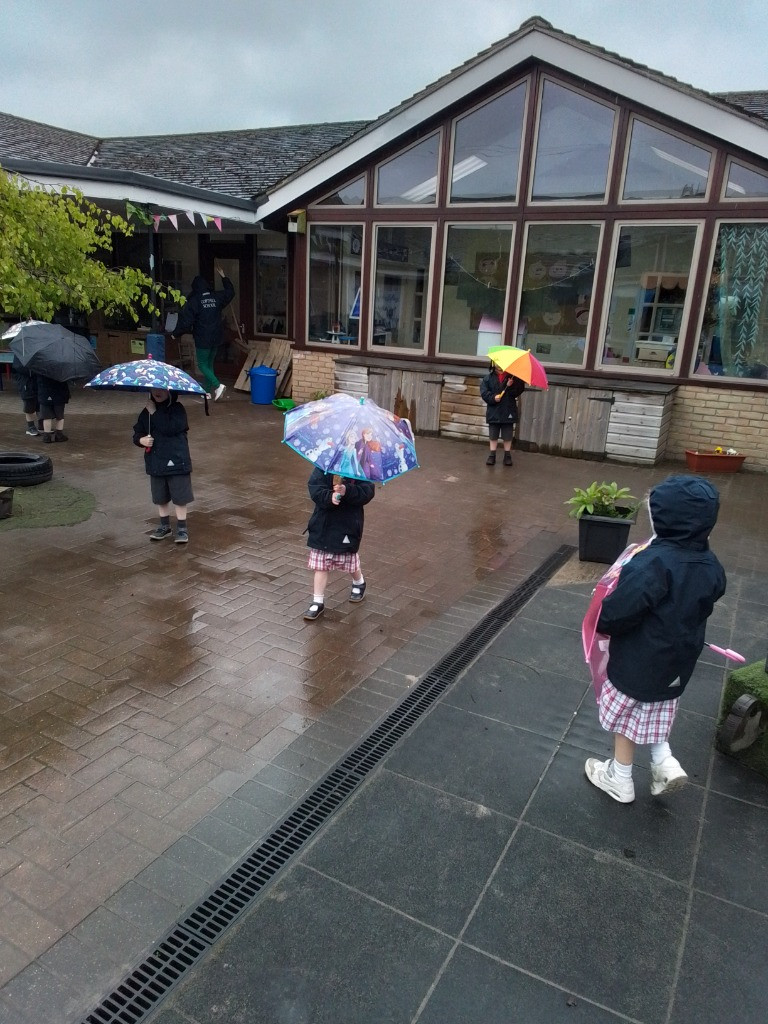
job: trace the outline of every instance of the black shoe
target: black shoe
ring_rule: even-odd
[[[491,466],[495,465],[496,461],[496,454],[492,452],[488,456],[486,460],[486,465]]]
[[[64,432],[60,430],[56,430],[54,433],[54,441],[59,442],[63,442],[68,441],[68,436]]]
[[[183,544],[188,543],[189,539],[188,532],[186,526],[178,525],[175,538],[175,544]]]
[[[149,535],[151,541],[158,541],[166,538],[172,536],[172,528],[168,525],[161,524]]]
[[[34,422],[27,422],[26,427],[25,433],[29,436],[38,436],[39,432]]]
[[[513,466],[513,461],[510,452],[505,452],[503,462],[504,466]]]
[[[308,610],[304,614],[303,618],[306,620],[311,621],[320,617],[324,611],[324,603],[315,602],[313,601]]]
[[[349,600],[352,603],[358,603],[364,600],[366,588],[366,583],[364,581],[358,584],[353,582]]]
[[[48,432],[43,432],[42,439],[44,443],[53,443],[54,438],[52,433]]]

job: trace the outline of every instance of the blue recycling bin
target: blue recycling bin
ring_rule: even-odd
[[[145,350],[147,357],[161,361],[165,361],[165,335],[158,333],[151,333],[146,336],[146,345]]]
[[[251,389],[251,400],[252,404],[270,405],[275,397],[278,371],[267,366],[257,366],[248,371]]]

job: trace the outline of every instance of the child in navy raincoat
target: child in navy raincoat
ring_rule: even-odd
[[[671,476],[650,491],[649,508],[654,534],[652,542],[623,565],[615,590],[604,599],[596,629],[610,637],[607,675],[599,700],[599,717],[602,728],[614,733],[614,757],[604,761],[589,757],[584,768],[589,781],[620,803],[631,803],[635,797],[632,771],[636,744],[650,745],[650,793],[655,796],[677,790],[687,783],[687,775],[667,743],[680,697],[688,683],[704,645],[706,623],[718,599],[726,592],[726,577],[720,562],[710,549],[708,538],[717,521],[720,494],[708,480],[695,476]]]

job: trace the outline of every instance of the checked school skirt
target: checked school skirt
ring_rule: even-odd
[[[644,702],[638,701],[620,692],[611,684],[610,680],[606,680],[602,689],[599,702],[599,722],[605,730],[620,734],[637,744],[653,744],[662,742],[668,739],[676,714],[679,698],[656,702]]]

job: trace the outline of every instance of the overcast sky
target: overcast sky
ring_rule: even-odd
[[[768,90],[768,2],[762,0],[209,0],[0,0],[0,111],[101,137],[204,131],[375,118],[518,27],[530,16],[541,15],[557,28],[708,91]]]

